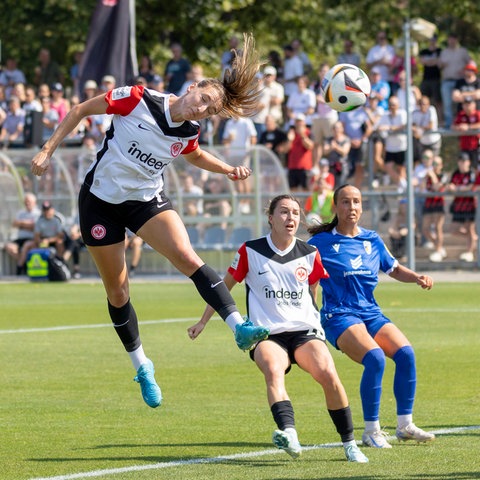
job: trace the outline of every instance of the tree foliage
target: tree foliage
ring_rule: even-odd
[[[266,55],[269,50],[276,49],[282,54],[282,46],[294,38],[299,38],[315,64],[325,60],[333,61],[342,48],[342,39],[348,37],[354,40],[358,51],[365,54],[380,29],[386,30],[392,41],[401,37],[406,17],[421,17],[439,26],[440,40],[444,40],[449,30],[456,30],[460,35],[461,43],[466,46],[474,57],[478,57],[480,40],[480,11],[477,0],[451,0],[445,3],[434,0],[420,0],[411,3],[405,0],[364,0],[357,2],[345,0],[187,0],[136,0],[137,54],[152,54],[159,69],[170,56],[168,46],[171,40],[181,41],[188,59],[202,62],[210,74],[218,71],[220,53],[227,48],[229,36],[251,30],[255,35],[261,52]],[[2,0],[3,14],[0,18],[0,39],[2,43],[2,63],[8,55],[17,58],[20,66],[30,79],[41,47],[50,48],[53,57],[64,67],[66,75],[73,62],[73,53],[85,45],[90,19],[98,0],[86,0],[79,2],[68,0],[30,0],[26,2]]]

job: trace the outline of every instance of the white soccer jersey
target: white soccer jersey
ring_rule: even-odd
[[[181,154],[193,152],[198,146],[199,123],[190,121],[176,123],[172,121],[169,106],[169,95],[147,89],[142,86],[129,86],[115,89],[107,93],[105,98],[108,104],[107,113],[113,115],[112,122],[96,160],[88,170],[85,181],[93,194],[105,201],[116,204],[129,200],[148,201],[157,196],[164,186],[163,174],[169,163]]]
[[[240,247],[228,272],[232,275],[237,282],[245,280],[247,299],[247,312],[250,320],[257,325],[262,325],[269,328],[271,335],[287,331],[298,331],[314,329],[322,331],[318,309],[308,287],[328,275],[322,264],[318,250],[299,239],[295,239],[289,247],[283,251],[277,250],[269,235],[258,239],[248,241]]]

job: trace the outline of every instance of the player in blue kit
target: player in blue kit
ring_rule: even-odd
[[[321,279],[323,305],[321,309],[321,319],[328,341],[356,362],[364,366],[360,389],[365,425],[365,430],[362,436],[363,444],[374,448],[391,448],[379,424],[379,414],[382,384],[386,356],[395,362],[394,390],[397,406],[397,424],[396,435],[399,440],[431,441],[435,436],[415,426],[412,416],[416,385],[416,371],[414,351],[407,338],[382,312],[374,297],[380,270],[398,281],[417,284],[423,289],[431,290],[433,279],[427,275],[421,275],[399,264],[388,250],[383,241],[376,232],[361,228],[358,223],[362,214],[362,199],[360,191],[351,185],[343,185],[334,192],[335,217],[330,223],[312,226],[308,229],[312,236],[308,243],[317,247],[330,278]]]
[[[295,426],[293,407],[285,387],[285,375],[295,363],[310,375],[322,386],[329,414],[341,438],[347,460],[352,462],[365,463],[369,461],[356,445],[352,417],[346,393],[336,371],[333,359],[326,345],[325,336],[320,324],[320,316],[315,301],[318,281],[327,277],[317,249],[295,237],[300,223],[301,209],[299,202],[290,195],[279,195],[272,200],[268,209],[268,221],[272,231],[268,236],[245,242],[239,249],[232,264],[224,278],[225,283],[230,290],[244,279],[246,286],[248,315],[253,324],[266,327],[270,330],[270,336],[260,342],[250,351],[250,355],[264,375],[267,388],[267,396],[272,415],[278,427],[272,438],[275,445],[295,458],[300,455],[301,449]],[[188,329],[189,336],[193,339],[199,335],[214,312],[208,305],[200,321]]]
[[[241,56],[235,53],[232,68],[226,72],[222,80],[206,79],[189,86],[186,93],[180,97],[148,89],[140,85],[120,87],[86,101],[74,107],[32,160],[32,174],[43,175],[47,170],[52,156],[65,137],[88,115],[112,114],[112,121],[102,146],[87,173],[79,194],[80,226],[83,240],[95,262],[107,294],[108,311],[116,331],[137,372],[135,379],[140,385],[144,401],[152,408],[158,407],[162,400],[161,391],[155,380],[153,363],[145,355],[140,337],[136,313],[130,301],[128,273],[125,257],[125,232],[128,228],[166,258],[182,273],[192,280],[203,299],[216,310],[233,331],[239,348],[246,349],[269,333],[267,329],[244,322],[229,291],[217,273],[203,262],[191,246],[185,226],[164,192],[164,170],[180,154],[190,163],[205,170],[226,175],[231,181],[246,180],[252,172],[245,166],[231,166],[200,148],[198,141],[200,130],[198,121],[217,114],[227,117],[249,116],[259,109],[259,91],[255,80],[260,66],[253,35],[245,35],[245,43]]]

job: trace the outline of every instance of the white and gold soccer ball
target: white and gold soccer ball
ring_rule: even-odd
[[[340,112],[351,111],[365,104],[371,92],[371,85],[368,76],[363,70],[356,66],[351,64],[337,64],[328,71],[323,80],[321,86],[326,104],[336,111]]]

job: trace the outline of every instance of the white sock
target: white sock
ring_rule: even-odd
[[[138,371],[139,367],[143,364],[147,363],[147,358],[144,352],[143,347],[141,344],[137,349],[131,352],[128,352],[129,355],[133,365],[136,371]]]
[[[243,318],[239,312],[233,312],[225,319],[225,323],[229,326],[234,333],[235,333],[235,328],[237,324],[241,324],[245,322]]]
[[[375,421],[365,421],[365,432],[372,433],[378,431],[380,431],[380,424],[379,420]]]
[[[289,434],[290,437],[293,441],[298,442],[298,435],[296,429],[292,427],[288,427],[284,429],[284,432]]]
[[[343,443],[343,447],[346,448],[351,445],[353,446],[356,445],[356,441],[354,440],[350,440],[352,441],[342,442]]]
[[[397,415],[397,420],[398,428],[400,429],[404,428],[413,422],[413,416],[412,414],[408,414],[406,415]]]

